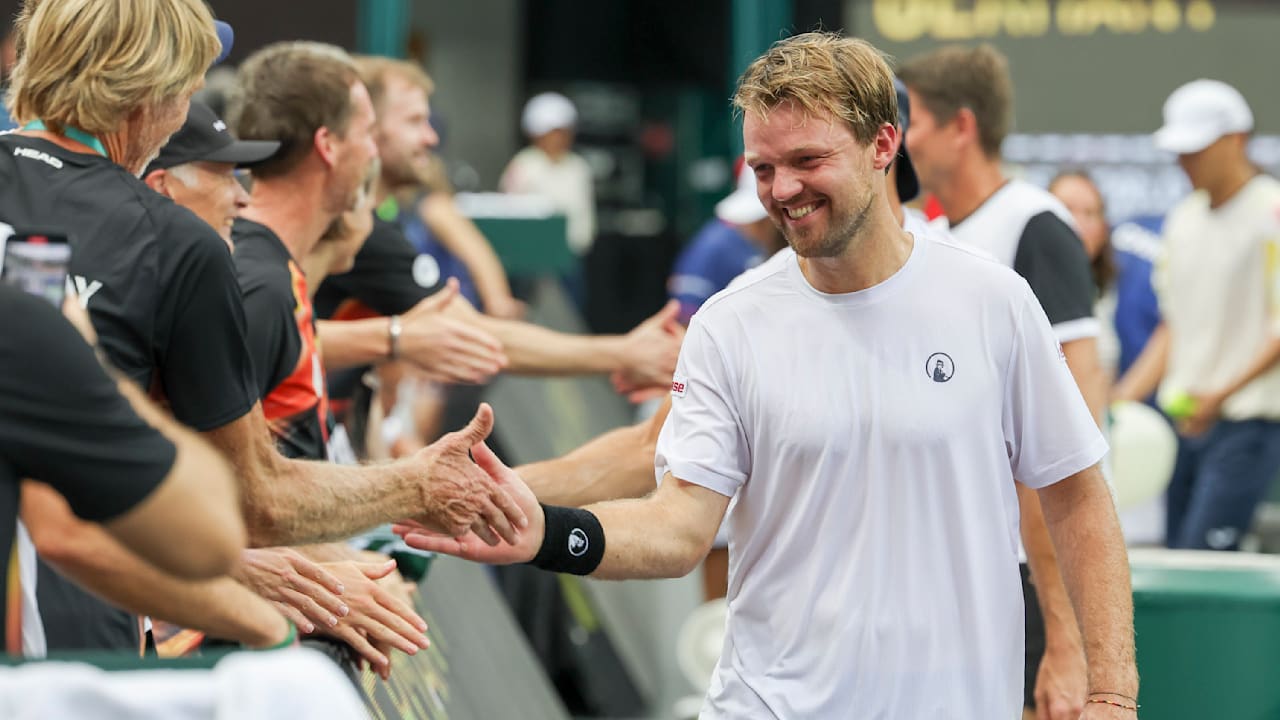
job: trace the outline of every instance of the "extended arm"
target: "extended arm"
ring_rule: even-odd
[[[603,579],[678,578],[691,572],[706,555],[727,509],[730,498],[698,485],[680,480],[668,473],[657,489],[645,498],[612,501],[591,505],[585,508],[597,517],[603,529],[605,546],[603,560],[591,575]],[[473,448],[476,461],[513,494],[530,518],[530,525],[515,544],[485,545],[474,533],[454,537],[428,532],[410,525],[397,525],[396,529],[410,546],[454,555],[479,562],[505,564],[531,561],[537,554],[544,538],[544,514],[534,495],[515,472],[504,466],[484,444]]]
[[[380,524],[412,516],[435,528],[461,534],[475,522],[496,529],[503,538],[514,539],[514,525],[523,521],[523,515],[508,496],[466,456],[469,447],[487,436],[493,426],[492,410],[484,404],[465,430],[447,435],[408,459],[386,464],[370,466],[342,466],[331,463],[287,460],[273,448],[260,406],[234,422],[205,434],[231,459],[242,487],[241,502],[252,546],[290,545],[344,538]]]
[[[272,605],[229,577],[198,581],[179,579],[158,570],[122,546],[98,525],[78,520],[57,491],[41,483],[25,482],[23,486],[21,514],[40,556],[72,580],[117,606],[132,613],[149,615],[223,639],[237,641],[252,647],[268,647],[282,641],[289,630],[285,619]]]
[[[654,458],[658,434],[670,410],[671,404],[669,396],[659,411],[650,420],[608,432],[561,457],[521,466],[515,469],[542,503],[577,507],[613,499],[642,497],[654,489]]]

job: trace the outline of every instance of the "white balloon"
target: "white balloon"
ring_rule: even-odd
[[[1111,444],[1111,477],[1115,491],[1117,508],[1123,510],[1144,504],[1162,494],[1171,480],[1177,454],[1177,438],[1167,420],[1157,411],[1145,404],[1127,401],[1115,403],[1111,408],[1110,440]]]

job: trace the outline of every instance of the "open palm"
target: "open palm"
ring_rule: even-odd
[[[495,545],[488,545],[473,529],[462,535],[452,536],[436,531],[410,520],[394,524],[393,529],[410,547],[450,555],[477,562],[492,564],[511,564],[525,562],[533,559],[541,545],[545,529],[543,512],[535,496],[518,474],[503,464],[482,440],[473,446],[472,454],[477,465],[489,475],[497,486],[513,498],[528,519],[528,526],[517,532],[515,543],[499,542]]]

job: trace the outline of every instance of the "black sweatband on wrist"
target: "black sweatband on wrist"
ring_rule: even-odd
[[[544,570],[579,575],[588,575],[598,567],[604,556],[605,540],[603,528],[594,514],[587,510],[551,505],[542,505],[545,521],[544,539],[538,553],[529,564]]]

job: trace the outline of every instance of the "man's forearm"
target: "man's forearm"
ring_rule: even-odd
[[[1017,482],[1016,485],[1020,509],[1021,535],[1032,579],[1035,584],[1037,600],[1045,623],[1046,643],[1052,645],[1078,646],[1081,641],[1076,619],[1062,578],[1054,548],[1042,511],[1037,492]]]
[[[656,482],[654,475],[654,443],[649,440],[647,423],[611,430],[564,456],[518,467],[517,471],[542,503],[576,507],[614,499],[641,497],[654,489]]]
[[[269,432],[260,412],[255,411],[235,423],[204,433],[231,460],[241,484],[241,508],[248,529],[250,546],[263,547],[324,542],[346,538],[380,524],[411,516],[421,511],[424,501],[414,477],[427,471],[424,466],[412,466],[409,461],[367,466],[347,466],[324,462],[289,460],[279,454],[269,440]]]
[[[320,321],[316,322],[323,365],[330,372],[376,362],[387,359],[390,353],[390,339],[389,320],[385,318],[368,318],[354,321]]]
[[[479,327],[496,337],[502,343],[508,362],[508,372],[529,375],[565,375],[610,373],[624,365],[622,336],[593,336],[562,333],[525,322],[500,319],[478,315],[476,321]]]
[[[270,646],[282,640],[287,632],[287,622],[270,604],[229,577],[203,581],[184,581],[162,572],[133,554],[95,524],[78,521],[53,490],[24,489],[23,514],[40,556],[70,579],[116,606],[133,613],[151,616],[219,638],[240,642],[253,647]]]
[[[1126,551],[1112,499],[1098,469],[1093,467],[1039,491],[1043,511],[1057,554],[1063,578],[1081,625],[1088,665],[1089,692],[1117,693],[1136,698],[1138,685],[1134,646],[1132,591]]]
[[[679,480],[668,474],[657,489],[646,498],[612,501],[587,507],[599,519],[605,534],[605,553],[601,563],[592,576],[601,579],[648,579],[681,577],[694,570],[709,552],[718,526],[730,499],[705,488]]]

